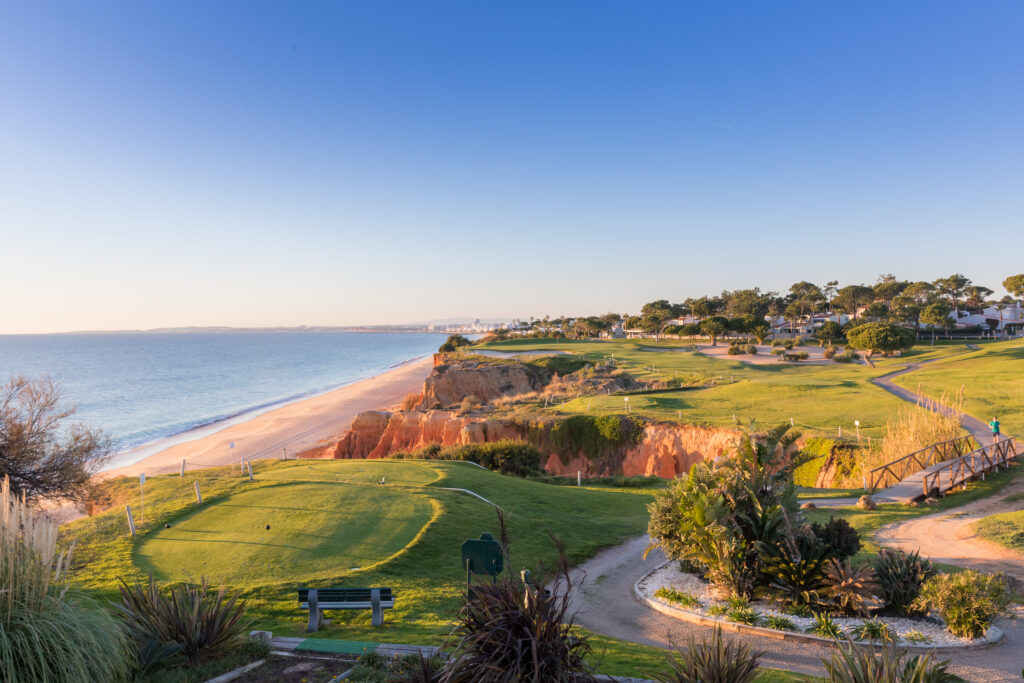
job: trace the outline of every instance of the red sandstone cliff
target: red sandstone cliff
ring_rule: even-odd
[[[446,446],[525,438],[527,430],[512,421],[457,415],[450,411],[372,411],[357,415],[349,432],[336,444],[300,455],[300,457],[322,457],[338,459],[381,458],[398,451],[413,451],[431,443]],[[574,474],[581,470],[586,476],[639,475],[672,478],[688,470],[695,463],[703,459],[712,459],[727,451],[737,436],[737,432],[728,429],[666,424],[653,424],[645,427],[642,439],[638,444],[624,447],[617,457],[600,462],[592,461],[581,453],[557,453],[541,447],[545,470],[553,474]]]

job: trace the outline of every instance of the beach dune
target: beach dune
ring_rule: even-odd
[[[187,469],[231,464],[248,459],[282,458],[285,448],[290,456],[313,447],[323,440],[343,434],[349,427],[354,416],[360,412],[391,407],[399,403],[407,394],[421,392],[424,380],[432,370],[432,360],[428,358],[406,363],[387,372],[320,395],[294,402],[257,415],[248,420],[228,424],[218,429],[205,428],[192,439],[186,434],[177,442],[132,464],[105,470],[97,476],[106,478],[144,473],[151,475],[179,472],[184,458]],[[129,460],[134,452],[119,453],[116,460]]]

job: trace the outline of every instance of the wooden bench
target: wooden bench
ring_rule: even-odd
[[[372,626],[381,626],[383,622],[383,610],[394,607],[394,594],[391,588],[383,587],[379,588],[348,588],[298,589],[298,598],[301,608],[309,611],[309,622],[306,632],[317,632],[322,625],[331,623],[323,615],[324,610],[344,609],[349,610],[370,609],[372,613]]]

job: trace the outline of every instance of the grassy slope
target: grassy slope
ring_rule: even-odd
[[[74,577],[79,586],[106,597],[115,597],[118,579],[138,577],[152,566],[173,573],[173,566],[208,570],[213,581],[223,580],[246,593],[260,626],[281,635],[302,635],[305,621],[297,607],[294,589],[300,585],[387,585],[397,590],[397,603],[380,629],[369,626],[369,612],[336,612],[334,624],[317,634],[321,637],[382,642],[439,643],[449,631],[465,590],[465,575],[459,568],[460,543],[485,531],[497,532],[493,507],[464,493],[441,490],[439,486],[469,489],[505,508],[508,515],[513,572],[524,566],[554,565],[557,559],[548,531],[564,539],[570,561],[577,564],[599,550],[645,531],[651,490],[553,486],[494,474],[465,463],[430,463],[379,461],[294,461],[259,463],[256,483],[219,468],[184,477],[152,477],[147,480],[146,525],[134,543],[128,538],[122,504],[129,503],[138,512],[138,479],[126,478],[110,484],[120,504],[106,512],[62,527],[62,543],[77,541]],[[395,553],[391,542],[375,549],[368,546],[364,535],[356,544],[383,562],[354,572],[345,533],[350,526],[366,524],[367,506],[388,502],[398,492],[428,504],[437,512],[409,545]],[[273,520],[270,538],[264,535],[261,513],[254,503],[267,508],[292,507],[330,510],[313,516],[323,544],[296,550],[274,528],[291,522]],[[598,662],[602,672],[624,675],[658,668],[664,652],[598,636]],[[174,533],[184,532],[223,536],[219,540],[190,544],[172,540]],[[205,504],[197,511],[191,482],[200,481]],[[414,523],[426,522],[421,506],[403,510]],[[258,552],[233,552],[251,543],[255,524]],[[767,680],[805,680],[800,677],[771,673]],[[293,511],[301,522],[308,512]],[[387,486],[374,484],[386,476]],[[221,515],[234,508],[236,515]]]
[[[926,394],[937,398],[944,392],[954,393],[965,386],[967,412],[986,422],[994,415],[999,415],[1004,434],[1024,435],[1024,382],[1021,377],[1024,366],[1024,339],[986,344],[979,350],[935,361],[912,373],[895,379],[896,383],[913,390],[920,386]]]
[[[985,539],[1019,552],[1024,552],[1024,511],[1016,511],[989,516],[978,521],[974,526],[978,534]]]
[[[643,347],[633,341],[582,342],[526,339],[487,344],[484,348],[507,351],[551,349],[568,351],[592,360],[602,360],[612,354],[632,374],[642,379],[689,378],[708,381],[715,377],[715,385],[701,388],[647,392],[630,396],[631,411],[654,418],[676,420],[681,409],[683,422],[724,426],[733,425],[733,414],[741,424],[753,419],[761,423],[780,423],[794,418],[807,433],[835,434],[840,426],[846,434],[855,434],[854,420],[860,420],[862,436],[880,436],[888,417],[903,402],[868,381],[891,370],[887,368],[870,368],[857,364],[816,366],[778,363],[753,365],[676,350],[648,350],[655,347],[648,341]],[[573,400],[550,410],[573,412],[622,413],[624,406],[623,396],[597,396]]]

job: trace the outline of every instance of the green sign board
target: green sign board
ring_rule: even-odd
[[[462,567],[469,573],[488,575],[493,577],[498,575],[503,570],[503,557],[501,545],[488,533],[483,533],[479,539],[466,540],[462,545]]]

